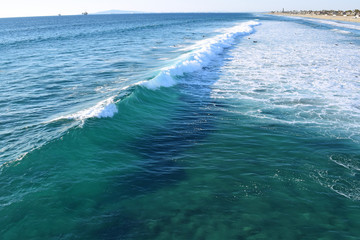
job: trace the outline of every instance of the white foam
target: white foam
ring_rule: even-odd
[[[351,32],[343,30],[337,29],[333,29],[330,31],[332,31],[344,34],[350,34]]]
[[[228,100],[232,103],[242,103],[223,109],[229,111],[253,117],[262,122],[276,122],[300,127],[306,126],[304,133],[314,133],[337,139],[347,139],[360,143],[360,77],[359,72],[360,50],[356,44],[349,44],[343,39],[349,39],[346,35],[338,34],[290,22],[264,22],[261,30],[256,33],[254,37],[262,41],[253,46],[252,41],[247,41],[234,47],[231,52],[231,58],[225,60],[221,70],[221,77],[211,85],[211,97],[223,101]]]
[[[75,113],[63,116],[61,116],[51,121],[56,121],[58,120],[65,119],[84,120],[90,118],[102,118],[113,117],[118,111],[118,110],[114,102],[115,95],[96,104],[96,105],[86,109],[79,111]]]
[[[188,73],[198,71],[200,70],[221,53],[222,53],[224,49],[230,47],[234,42],[237,37],[246,35],[251,34],[254,30],[254,26],[260,25],[260,23],[253,21],[249,21],[238,25],[227,30],[227,32],[209,39],[205,40],[199,42],[197,50],[191,52],[183,55],[172,65],[161,69],[158,75],[152,79],[146,82],[143,82],[140,84],[150,89],[156,89],[160,87],[168,87],[172,86],[176,84],[176,77],[183,76],[184,73]]]

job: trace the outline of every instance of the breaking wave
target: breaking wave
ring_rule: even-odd
[[[227,30],[227,32],[223,34],[214,37],[200,42],[198,49],[189,53],[183,55],[172,65],[161,69],[157,76],[147,82],[143,82],[140,84],[150,89],[157,89],[161,87],[168,87],[172,86],[176,84],[176,77],[180,77],[187,73],[198,71],[209,64],[210,61],[214,59],[227,48],[233,45],[237,37],[242,36],[248,35],[254,32],[254,26],[260,25],[260,23],[255,21],[248,21],[240,24]]]

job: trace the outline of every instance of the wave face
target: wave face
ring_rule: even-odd
[[[0,49],[2,53],[0,60],[2,64],[0,87],[0,115],[1,127],[0,164],[16,159],[23,154],[48,142],[75,126],[81,125],[85,119],[113,117],[118,111],[116,104],[118,100],[131,93],[133,86],[138,84],[154,75],[154,69],[160,69],[168,65],[172,60],[184,55],[191,48],[205,38],[210,38],[218,34],[218,21],[223,19],[224,15],[178,15],[174,18],[170,15],[140,15],[93,16],[86,18],[75,16],[59,18],[0,19],[1,30]],[[224,18],[223,25],[231,27],[241,20],[242,16],[230,14]],[[191,29],[185,33],[180,26]],[[171,32],[171,38],[167,35]]]
[[[257,14],[143,14],[90,16],[0,19],[0,239],[206,239],[355,239],[359,237],[360,197],[360,93],[359,58],[360,34],[355,29],[316,22]]]

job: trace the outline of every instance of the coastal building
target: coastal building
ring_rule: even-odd
[[[284,7],[281,12],[275,11],[270,12],[273,13],[279,13],[297,15],[313,15],[332,16],[351,16],[355,18],[359,18],[360,14],[360,10],[359,9],[351,10],[316,10],[318,11],[310,10],[304,10],[296,11],[298,10],[289,11],[285,11]]]

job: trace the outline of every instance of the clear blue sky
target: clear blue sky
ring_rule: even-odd
[[[0,13],[0,17],[38,16],[56,15],[60,13],[64,15],[73,15],[80,14],[85,11],[92,13],[100,11],[116,9],[117,10],[125,10],[149,12],[247,12],[279,10],[283,8],[290,10],[313,9],[311,10],[332,9],[339,9],[343,10],[350,9],[360,9],[360,0],[270,0],[1,0]]]

